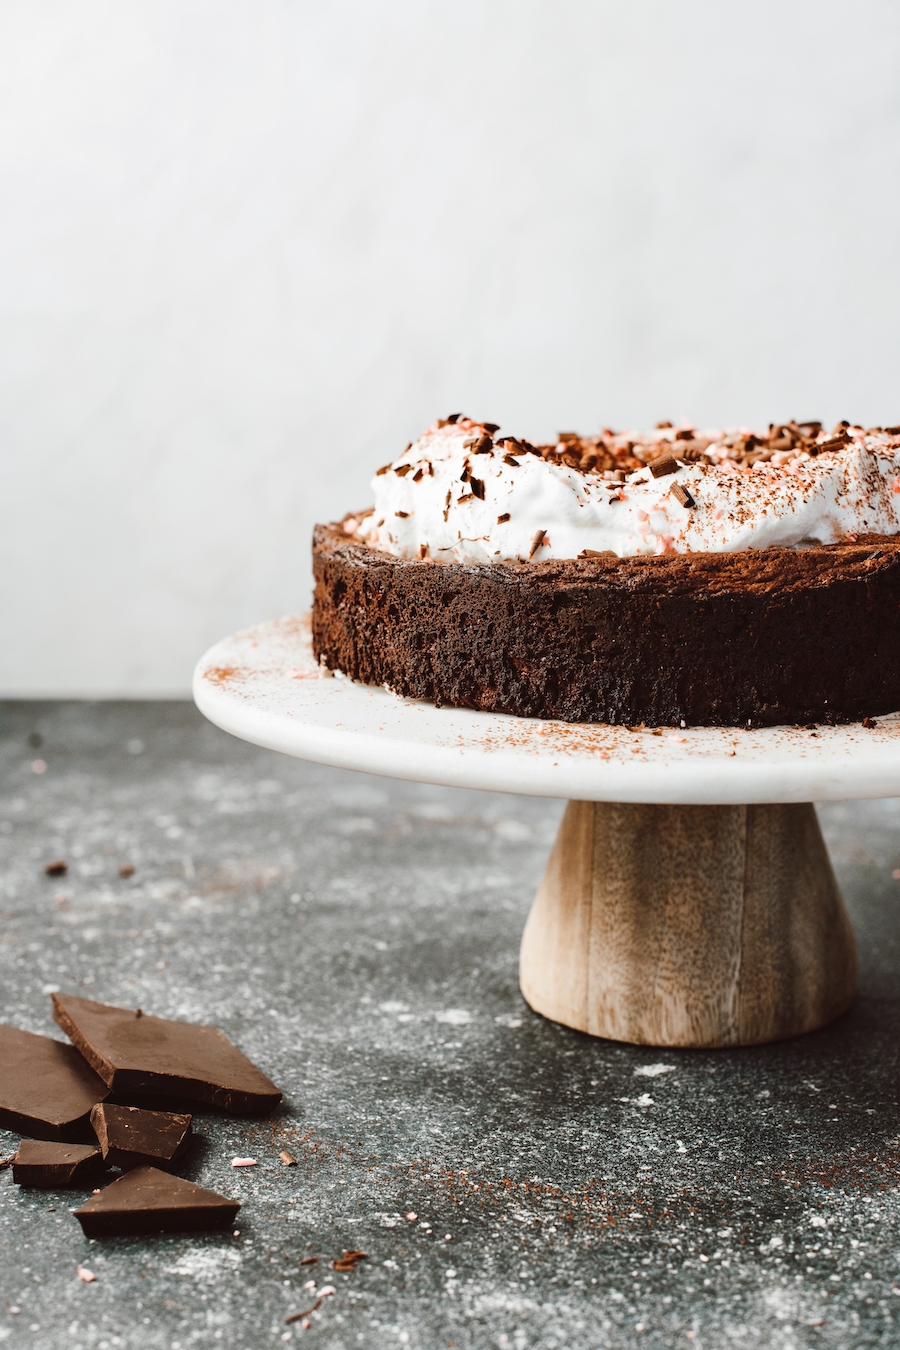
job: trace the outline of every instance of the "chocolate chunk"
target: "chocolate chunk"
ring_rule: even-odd
[[[463,417],[463,413],[454,413],[445,418],[445,424],[453,424],[457,423],[460,418]]]
[[[494,424],[489,422],[482,424],[486,432],[492,435],[499,430],[499,424]]]
[[[100,1149],[95,1145],[29,1140],[22,1140],[12,1163],[13,1179],[16,1184],[41,1188],[59,1188],[90,1185],[103,1170],[103,1159]]]
[[[654,478],[658,478],[676,472],[678,468],[678,461],[672,453],[666,453],[653,460],[649,463],[649,467]]]
[[[44,871],[49,876],[58,876],[65,875],[68,869],[68,865],[66,861],[62,860],[55,860],[45,864]]]
[[[187,1114],[179,1114],[101,1103],[92,1109],[90,1119],[97,1136],[104,1160],[126,1171],[138,1166],[153,1166],[167,1168],[184,1155],[192,1141],[192,1117]]]
[[[200,1101],[236,1114],[267,1114],[281,1101],[281,1091],[235,1047],[219,1028],[168,1020],[56,992],[53,996],[54,1018],[107,1085],[118,1093],[164,1096]]]
[[[485,486],[483,481],[472,476],[469,481],[472,494],[483,501],[485,494]]]
[[[510,520],[510,513],[506,512],[497,517],[497,523],[504,523]]]
[[[179,1232],[216,1229],[230,1226],[241,1205],[216,1193],[153,1167],[134,1168],[74,1211],[86,1236],[91,1237],[158,1232]]]
[[[109,1089],[93,1071],[74,1047],[50,1038],[0,1025],[0,1126],[35,1138],[68,1142],[94,1141],[89,1119],[91,1108],[109,1095]]]
[[[676,484],[671,489],[671,495],[683,506],[687,508],[692,508],[697,504],[688,489],[682,484]]]
[[[503,462],[507,465],[511,467],[519,467],[519,461],[513,458],[511,455],[508,454],[503,456]]]

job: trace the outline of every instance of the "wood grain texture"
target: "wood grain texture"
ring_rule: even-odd
[[[568,805],[522,938],[520,985],[529,1004],[543,1015],[596,1036],[640,1044],[705,1047],[759,1043],[797,1035],[824,1025],[849,1007],[856,991],[856,945],[811,804],[740,806],[666,806],[572,801]]]

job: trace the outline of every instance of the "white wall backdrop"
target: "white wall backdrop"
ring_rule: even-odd
[[[195,657],[225,632],[308,604],[311,523],[367,502],[370,473],[435,417],[460,408],[535,438],[568,427],[653,423],[664,416],[765,424],[787,416],[900,421],[900,8],[889,0],[453,0],[4,0],[0,23],[0,691],[20,695],[186,694]]]

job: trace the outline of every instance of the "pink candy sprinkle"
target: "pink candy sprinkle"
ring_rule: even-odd
[[[236,1168],[239,1167],[251,1167],[257,1165],[257,1160],[250,1158],[242,1158],[236,1157],[232,1159],[231,1166]]]
[[[47,763],[42,759],[37,759],[31,762],[31,769],[34,774],[40,775],[45,773],[47,768]]]
[[[669,734],[667,738],[669,740],[676,743],[686,743],[687,738],[684,736],[676,734]]]
[[[411,1211],[406,1214],[406,1219],[412,1222],[417,1221],[417,1213],[415,1212]]]
[[[77,1273],[80,1280],[86,1283],[95,1282],[97,1277],[92,1271],[79,1265],[77,1268]]]

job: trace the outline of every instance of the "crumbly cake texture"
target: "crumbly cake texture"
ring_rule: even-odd
[[[860,535],[857,541],[810,547],[629,557],[603,556],[543,562],[468,564],[399,558],[373,548],[337,524],[315,528],[313,642],[318,661],[357,680],[435,703],[545,719],[656,726],[800,724],[853,721],[900,709],[900,536]]]

